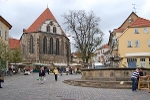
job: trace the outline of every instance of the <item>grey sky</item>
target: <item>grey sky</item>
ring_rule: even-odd
[[[0,15],[6,19],[12,26],[12,28],[9,33],[11,37],[19,39],[22,34],[22,32],[23,28],[27,29],[36,19],[47,7],[47,5],[65,32],[65,27],[63,24],[63,19],[62,15],[69,12],[69,10],[85,10],[86,12],[93,11],[98,18],[99,16],[101,20],[100,24],[100,28],[103,32],[105,34],[103,44],[108,43],[109,33],[108,31],[118,27],[122,24],[132,11],[134,11],[133,7],[134,7],[132,4],[136,4],[138,6],[134,6],[136,7],[137,15],[144,18],[149,19],[150,19],[150,8],[149,10],[150,4],[150,0],[0,0]]]

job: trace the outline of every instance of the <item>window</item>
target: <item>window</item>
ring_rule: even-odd
[[[47,32],[50,33],[50,26],[47,26]]]
[[[52,54],[53,54],[53,38],[50,38],[50,48],[49,53]]]
[[[44,37],[43,42],[43,53],[46,54],[47,52],[47,39],[48,38]]]
[[[2,36],[2,28],[0,26],[0,36]]]
[[[141,66],[139,67],[146,67],[145,58],[140,58],[140,62]]]
[[[139,47],[139,41],[137,39],[135,42],[135,47]]]
[[[135,34],[139,34],[139,32],[137,28],[135,28],[134,31]]]
[[[127,43],[128,47],[132,47],[132,42],[130,41],[128,41],[128,45]]]
[[[31,54],[34,53],[33,46],[33,36],[31,34],[30,39],[30,45],[29,49],[31,50],[29,50]]]
[[[137,58],[127,58],[127,63],[129,68],[136,68],[137,66]]]
[[[53,33],[56,33],[57,29],[56,31],[56,27],[53,27]]]
[[[5,40],[7,40],[7,31],[5,31]]]
[[[148,40],[148,45],[150,48],[150,40]]]
[[[57,37],[56,42],[56,55],[59,55],[59,39]]]
[[[144,33],[148,33],[148,28],[146,28],[148,27],[144,28]]]

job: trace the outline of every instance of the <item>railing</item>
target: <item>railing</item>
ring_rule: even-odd
[[[147,76],[140,76],[139,79],[138,84],[138,88],[139,90],[143,89],[147,89],[149,93],[150,91],[150,75],[145,75]]]

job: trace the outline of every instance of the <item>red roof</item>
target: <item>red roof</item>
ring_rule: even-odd
[[[138,19],[133,22],[130,26],[131,27],[139,27],[150,26],[150,20],[149,20],[142,18],[139,17]]]
[[[13,49],[17,47],[20,47],[20,41],[16,39],[12,38],[9,38],[9,46],[12,50]]]
[[[121,33],[126,29],[114,29],[115,32]]]
[[[108,44],[105,44],[101,46],[98,50],[102,49],[103,48],[108,48],[109,50],[109,48]]]
[[[27,32],[37,32],[38,29],[44,21],[51,19],[57,22],[55,18],[49,9],[48,7],[34,22],[27,30],[24,31]]]

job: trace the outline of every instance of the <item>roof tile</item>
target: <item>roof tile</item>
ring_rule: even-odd
[[[20,41],[16,39],[12,38],[9,38],[9,46],[12,50],[13,49],[17,47],[20,47]]]
[[[48,7],[34,22],[27,30],[24,31],[27,32],[37,32],[38,30],[38,29],[44,21],[51,19],[57,22],[55,18],[49,9]]]
[[[148,20],[140,17],[132,23],[129,27],[137,27],[150,26],[150,20]]]

